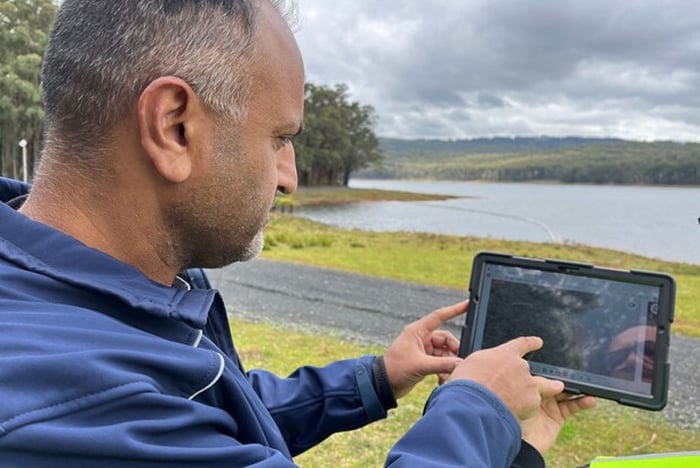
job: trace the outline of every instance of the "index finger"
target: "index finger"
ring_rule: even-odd
[[[516,353],[521,357],[530,352],[540,349],[543,345],[543,341],[540,337],[534,336],[525,336],[521,337],[515,338],[499,346],[509,349]]]
[[[416,323],[431,331],[437,329],[446,322],[453,318],[465,313],[467,309],[468,301],[466,300],[456,304],[438,309],[430,313],[417,321]]]

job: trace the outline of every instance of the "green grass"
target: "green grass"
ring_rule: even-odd
[[[555,447],[547,456],[547,467],[573,467],[586,463],[598,455],[620,456],[625,455],[690,450],[700,448],[700,431],[683,431],[669,426],[659,414],[621,406],[602,400],[596,409],[578,415],[566,424]],[[248,369],[261,367],[285,376],[303,364],[324,365],[335,360],[367,354],[377,354],[383,352],[380,348],[363,346],[328,336],[310,335],[262,323],[253,323],[233,319],[232,328],[243,362]],[[337,434],[308,452],[296,458],[296,462],[305,467],[380,467],[391,447],[421,415],[424,403],[434,385],[434,381],[427,379],[407,397],[401,400],[398,408],[392,411],[387,419],[356,431]]]
[[[612,250],[573,244],[543,244],[492,239],[403,232],[373,232],[340,229],[293,216],[275,215],[266,229],[266,245],[263,257],[325,267],[422,284],[466,290],[474,255],[480,251],[495,251],[542,258],[555,258],[592,263],[615,268],[660,271],[673,275],[677,283],[676,318],[672,330],[677,333],[700,338],[700,279],[700,266],[652,259]]]

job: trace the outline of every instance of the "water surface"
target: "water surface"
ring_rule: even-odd
[[[448,195],[466,197],[444,201],[416,202],[378,202],[329,207],[310,207],[299,210],[299,214],[315,220],[341,227],[381,231],[413,231],[543,242],[572,242],[615,249],[663,259],[700,264],[700,229],[697,222],[700,211],[700,188],[640,186],[615,186],[506,183],[393,181],[382,180],[351,180],[350,187],[368,188]]]

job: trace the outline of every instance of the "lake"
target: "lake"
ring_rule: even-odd
[[[515,183],[437,182],[382,180],[351,180],[350,187],[450,195],[464,198],[432,202],[380,202],[328,207],[309,207],[298,210],[298,214],[314,220],[341,227],[380,231],[413,231],[543,242],[572,242],[615,249],[657,258],[700,264],[700,228],[697,223],[700,212],[700,188],[678,187],[573,185]]]

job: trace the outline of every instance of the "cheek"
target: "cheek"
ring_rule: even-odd
[[[255,152],[252,159],[249,159],[250,163],[250,171],[251,175],[255,180],[253,181],[260,193],[261,197],[270,199],[274,198],[278,184],[278,179],[277,158],[276,153],[270,145],[266,145]]]
[[[217,146],[217,167],[213,168],[214,175],[224,187],[227,187],[225,196],[231,197],[230,202],[238,205],[238,209],[242,211],[255,212],[262,210],[266,212],[270,209],[277,189],[277,169],[276,154],[270,140],[266,138],[243,138],[241,139],[219,139]]]
[[[238,173],[240,191],[239,195],[248,201],[250,209],[258,213],[259,216],[264,216],[267,220],[267,214],[273,204],[277,188],[277,173],[274,156],[272,150],[262,148],[257,151],[248,153],[245,157],[240,160],[237,168],[231,168]]]

